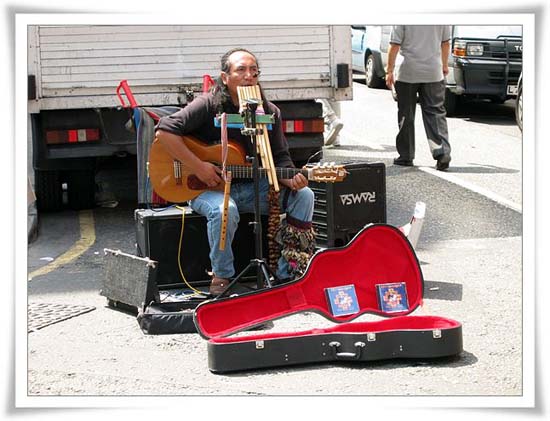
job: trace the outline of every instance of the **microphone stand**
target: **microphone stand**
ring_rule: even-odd
[[[223,296],[252,269],[256,268],[257,289],[272,287],[271,276],[275,279],[268,266],[263,258],[262,241],[262,227],[260,209],[260,196],[259,192],[260,174],[259,162],[257,148],[257,135],[261,134],[260,129],[256,128],[256,111],[259,104],[257,100],[249,100],[246,100],[246,106],[242,113],[244,126],[241,130],[242,134],[250,137],[252,144],[252,157],[247,159],[252,160],[252,171],[254,190],[254,221],[249,224],[253,226],[253,230],[255,237],[255,258],[251,260],[247,267],[240,272],[228,285],[226,289],[215,298],[220,298]]]

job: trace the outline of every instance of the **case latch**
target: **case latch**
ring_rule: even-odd
[[[256,349],[260,350],[263,349],[264,349],[265,345],[263,340],[257,340],[256,342],[255,340],[255,345]]]
[[[436,339],[440,339],[442,337],[442,333],[440,329],[436,329],[432,331],[433,335],[433,338]]]

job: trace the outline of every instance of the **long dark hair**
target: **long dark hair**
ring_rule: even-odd
[[[220,75],[215,80],[215,84],[211,87],[210,91],[213,95],[217,111],[220,114],[224,112],[225,106],[227,104],[231,104],[231,97],[226,85],[224,85]],[[254,57],[257,66],[260,67],[259,61],[254,53],[244,48],[238,47],[230,50],[223,54],[220,61],[220,70],[225,73],[230,72],[231,64],[229,57],[236,52],[244,52],[249,54]],[[260,84],[258,83],[264,105],[266,101],[263,90]]]

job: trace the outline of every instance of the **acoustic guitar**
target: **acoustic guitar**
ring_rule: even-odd
[[[173,158],[166,150],[156,138],[150,148],[148,168],[149,176],[154,191],[167,202],[179,203],[191,200],[207,190],[215,190],[224,191],[224,182],[214,188],[210,188],[199,179],[181,162]],[[276,168],[277,177],[281,179],[289,179],[301,172],[309,180],[321,182],[339,182],[343,180],[347,173],[343,165],[315,164],[306,166],[300,169],[294,168]],[[252,179],[252,166],[246,160],[246,154],[244,148],[233,141],[229,141],[226,167],[232,174],[232,179],[245,178]],[[199,159],[217,164],[221,164],[222,144],[209,145],[191,136],[184,136],[183,140],[187,146]],[[260,168],[260,176],[267,177],[267,173],[265,169]]]

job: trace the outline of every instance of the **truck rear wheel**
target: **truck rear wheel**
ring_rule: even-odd
[[[95,170],[73,170],[68,172],[67,173],[67,182],[68,204],[70,208],[76,210],[93,208],[95,205]]]
[[[61,177],[59,171],[35,170],[35,186],[37,201],[37,209],[40,211],[60,211],[63,205]]]

